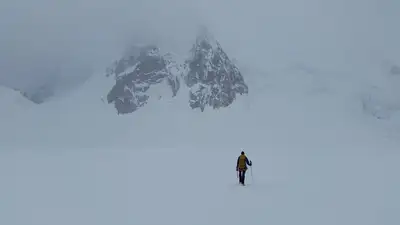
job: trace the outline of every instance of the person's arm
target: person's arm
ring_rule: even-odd
[[[252,163],[250,159],[250,162],[246,156],[246,161],[247,165],[252,166]]]

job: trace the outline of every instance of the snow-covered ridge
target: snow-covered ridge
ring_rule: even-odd
[[[34,103],[24,97],[20,91],[5,87],[0,85],[0,101],[1,105],[0,110],[0,117],[11,116],[19,113],[34,106]]]
[[[171,89],[174,97],[179,89],[179,80],[178,76],[180,71],[177,64],[167,56],[161,55],[159,48],[152,46],[148,46],[141,49],[138,57],[130,56],[128,61],[124,58],[118,61],[115,67],[110,69],[106,76],[110,76],[110,71],[115,79],[115,84],[107,96],[108,103],[113,103],[119,114],[131,113],[135,111],[146,104],[150,97],[147,92],[153,84],[159,84],[166,79]]]
[[[248,87],[244,80],[242,75],[238,68],[229,58],[222,48],[218,41],[210,39],[210,35],[201,35],[197,37],[196,43],[191,50],[192,55],[185,63],[185,68],[187,68],[187,73],[185,77],[186,84],[191,88],[190,93],[190,106],[193,108],[199,108],[203,111],[207,105],[215,108],[226,107],[233,103],[236,97],[236,94],[248,94]]]
[[[152,86],[164,83],[168,85],[172,92],[172,98],[177,95],[183,82],[189,89],[189,95],[188,104],[192,109],[199,108],[204,111],[205,107],[209,106],[215,109],[222,107],[226,107],[232,104],[236,98],[236,94],[248,94],[248,88],[241,73],[236,65],[231,61],[218,42],[209,33],[202,33],[197,37],[196,41],[191,50],[191,56],[182,63],[172,53],[162,53],[158,47],[153,45],[136,47],[131,48],[122,58],[114,63],[111,67],[107,69],[107,77],[113,77],[115,80],[115,84],[108,94],[107,99],[108,103],[113,103],[119,114],[131,113],[146,105],[151,98],[147,92]]]

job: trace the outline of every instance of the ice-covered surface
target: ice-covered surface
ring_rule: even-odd
[[[0,174],[2,181],[0,188],[0,223],[12,225],[129,224],[216,224],[250,224],[367,225],[394,225],[400,222],[397,213],[400,209],[398,169],[400,139],[392,128],[394,123],[383,123],[363,111],[360,95],[362,88],[347,75],[338,75],[299,65],[277,71],[266,72],[246,69],[253,92],[226,108],[201,112],[187,108],[187,96],[183,95],[148,103],[147,107],[127,116],[119,116],[100,96],[114,84],[106,76],[93,76],[72,95],[30,110],[22,116],[11,118],[1,118],[1,141]],[[248,187],[237,186],[235,163],[241,147],[243,147],[254,164],[252,177],[250,170],[247,176]]]
[[[25,107],[25,98],[8,91],[0,97],[0,150],[0,225],[166,225],[245,225],[400,225],[399,183],[400,135],[398,111],[400,50],[398,25],[400,1],[260,1],[189,1],[185,0],[131,1],[54,1],[35,1],[9,1],[0,7],[2,28],[1,72],[18,83],[25,80],[18,73],[37,79],[31,67],[54,67],[54,58],[67,55],[99,71],[68,95],[56,96],[50,101],[37,107]],[[174,98],[169,86],[162,82],[151,86],[145,94],[157,98],[133,113],[118,116],[113,105],[107,103],[107,95],[116,81],[104,75],[105,63],[120,57],[118,52],[131,41],[149,42],[183,57],[195,41],[195,26],[205,23],[219,40],[227,55],[237,63],[249,90],[247,95],[237,95],[234,104],[216,109],[194,110],[188,105],[190,88],[183,84]],[[248,173],[248,187],[237,187],[235,161],[242,147],[254,164],[253,177]],[[75,65],[61,60],[61,71]]]
[[[256,148],[244,148],[255,165],[247,174],[247,187],[237,186],[235,167],[235,161],[239,152],[239,148],[202,148],[158,149],[130,148],[46,149],[20,149],[16,151],[2,151],[0,161],[0,174],[2,178],[0,189],[0,220],[1,224],[48,225],[93,224],[101,225],[118,224],[179,224],[218,225],[267,224],[352,225],[356,224],[371,225],[395,225],[400,221],[398,215],[400,198],[397,193],[400,186],[398,175],[398,154],[385,149],[378,153],[371,153],[368,149],[360,150],[351,149],[345,144],[339,145],[344,149],[339,152],[336,146],[315,149],[298,147],[297,149],[273,148],[266,143]]]
[[[169,85],[157,85],[148,90],[149,95],[163,97],[156,101],[149,101],[146,106],[134,113],[122,116],[115,113],[115,108],[107,104],[106,94],[115,85],[114,80],[98,72],[68,96],[58,97],[43,105],[26,109],[16,108],[23,97],[7,89],[1,110],[11,116],[0,116],[0,175],[2,182],[0,189],[0,224],[15,225],[158,224],[185,225],[189,224],[230,225],[236,224],[379,225],[396,225],[400,223],[397,213],[400,209],[398,192],[400,185],[398,177],[400,153],[400,123],[396,116],[397,76],[388,75],[388,70],[379,70],[366,76],[340,71],[329,71],[300,63],[279,69],[255,68],[251,65],[239,67],[246,75],[246,83],[251,91],[245,96],[238,95],[234,104],[214,110],[192,110],[188,105],[188,87],[183,87],[174,98],[165,98],[167,91],[172,97]],[[248,187],[238,187],[234,162],[242,147],[254,163],[253,174],[247,173]],[[377,118],[372,110],[377,105],[388,110],[385,118]],[[375,101],[365,102],[369,95]],[[375,93],[373,87],[379,87]]]

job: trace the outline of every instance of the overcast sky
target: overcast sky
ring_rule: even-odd
[[[122,52],[129,43],[159,42],[179,53],[183,53],[190,49],[198,25],[205,25],[214,33],[230,56],[254,65],[279,66],[296,62],[303,62],[321,67],[355,70],[360,67],[388,60],[400,62],[400,51],[398,21],[400,21],[400,1],[395,0],[235,0],[58,0],[0,0],[0,83],[23,87],[35,82],[39,83],[53,76],[78,76],[103,69]]]

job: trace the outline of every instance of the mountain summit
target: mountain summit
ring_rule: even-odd
[[[146,104],[150,97],[146,93],[152,85],[167,81],[172,91],[172,95],[175,96],[180,86],[180,82],[176,72],[178,66],[169,54],[163,55],[160,54],[160,50],[155,46],[147,46],[136,49],[140,53],[136,56],[137,51],[132,51],[129,55],[124,57],[115,63],[113,67],[108,70],[107,76],[114,75],[116,83],[107,95],[107,99],[108,103],[113,103],[119,114],[131,113],[135,111]]]
[[[187,73],[185,77],[185,82],[190,89],[190,108],[199,108],[203,111],[207,105],[217,109],[221,107],[226,107],[233,103],[236,97],[236,94],[248,94],[248,87],[245,83],[242,74],[233,62],[229,58],[222,48],[218,41],[214,40],[209,33],[205,32],[198,36],[194,45],[191,50],[191,57],[185,63],[185,68],[187,69]]]
[[[178,63],[171,53],[161,54],[159,48],[153,45],[134,47],[127,52],[122,58],[114,63],[113,66],[107,69],[107,76],[113,76],[115,80],[115,84],[109,92],[107,96],[108,103],[113,103],[119,115],[120,114],[132,113],[142,107],[149,101],[150,97],[146,92],[154,85],[164,82],[168,85],[172,92],[172,96],[175,97],[180,89],[181,82],[186,84],[189,89],[189,100],[188,105],[193,109],[200,108],[202,112],[207,105],[215,109],[229,106],[236,98],[236,94],[248,94],[248,88],[240,71],[223,50],[219,42],[213,39],[210,34],[204,32],[197,36],[196,41],[190,52],[190,57],[182,63]]]

